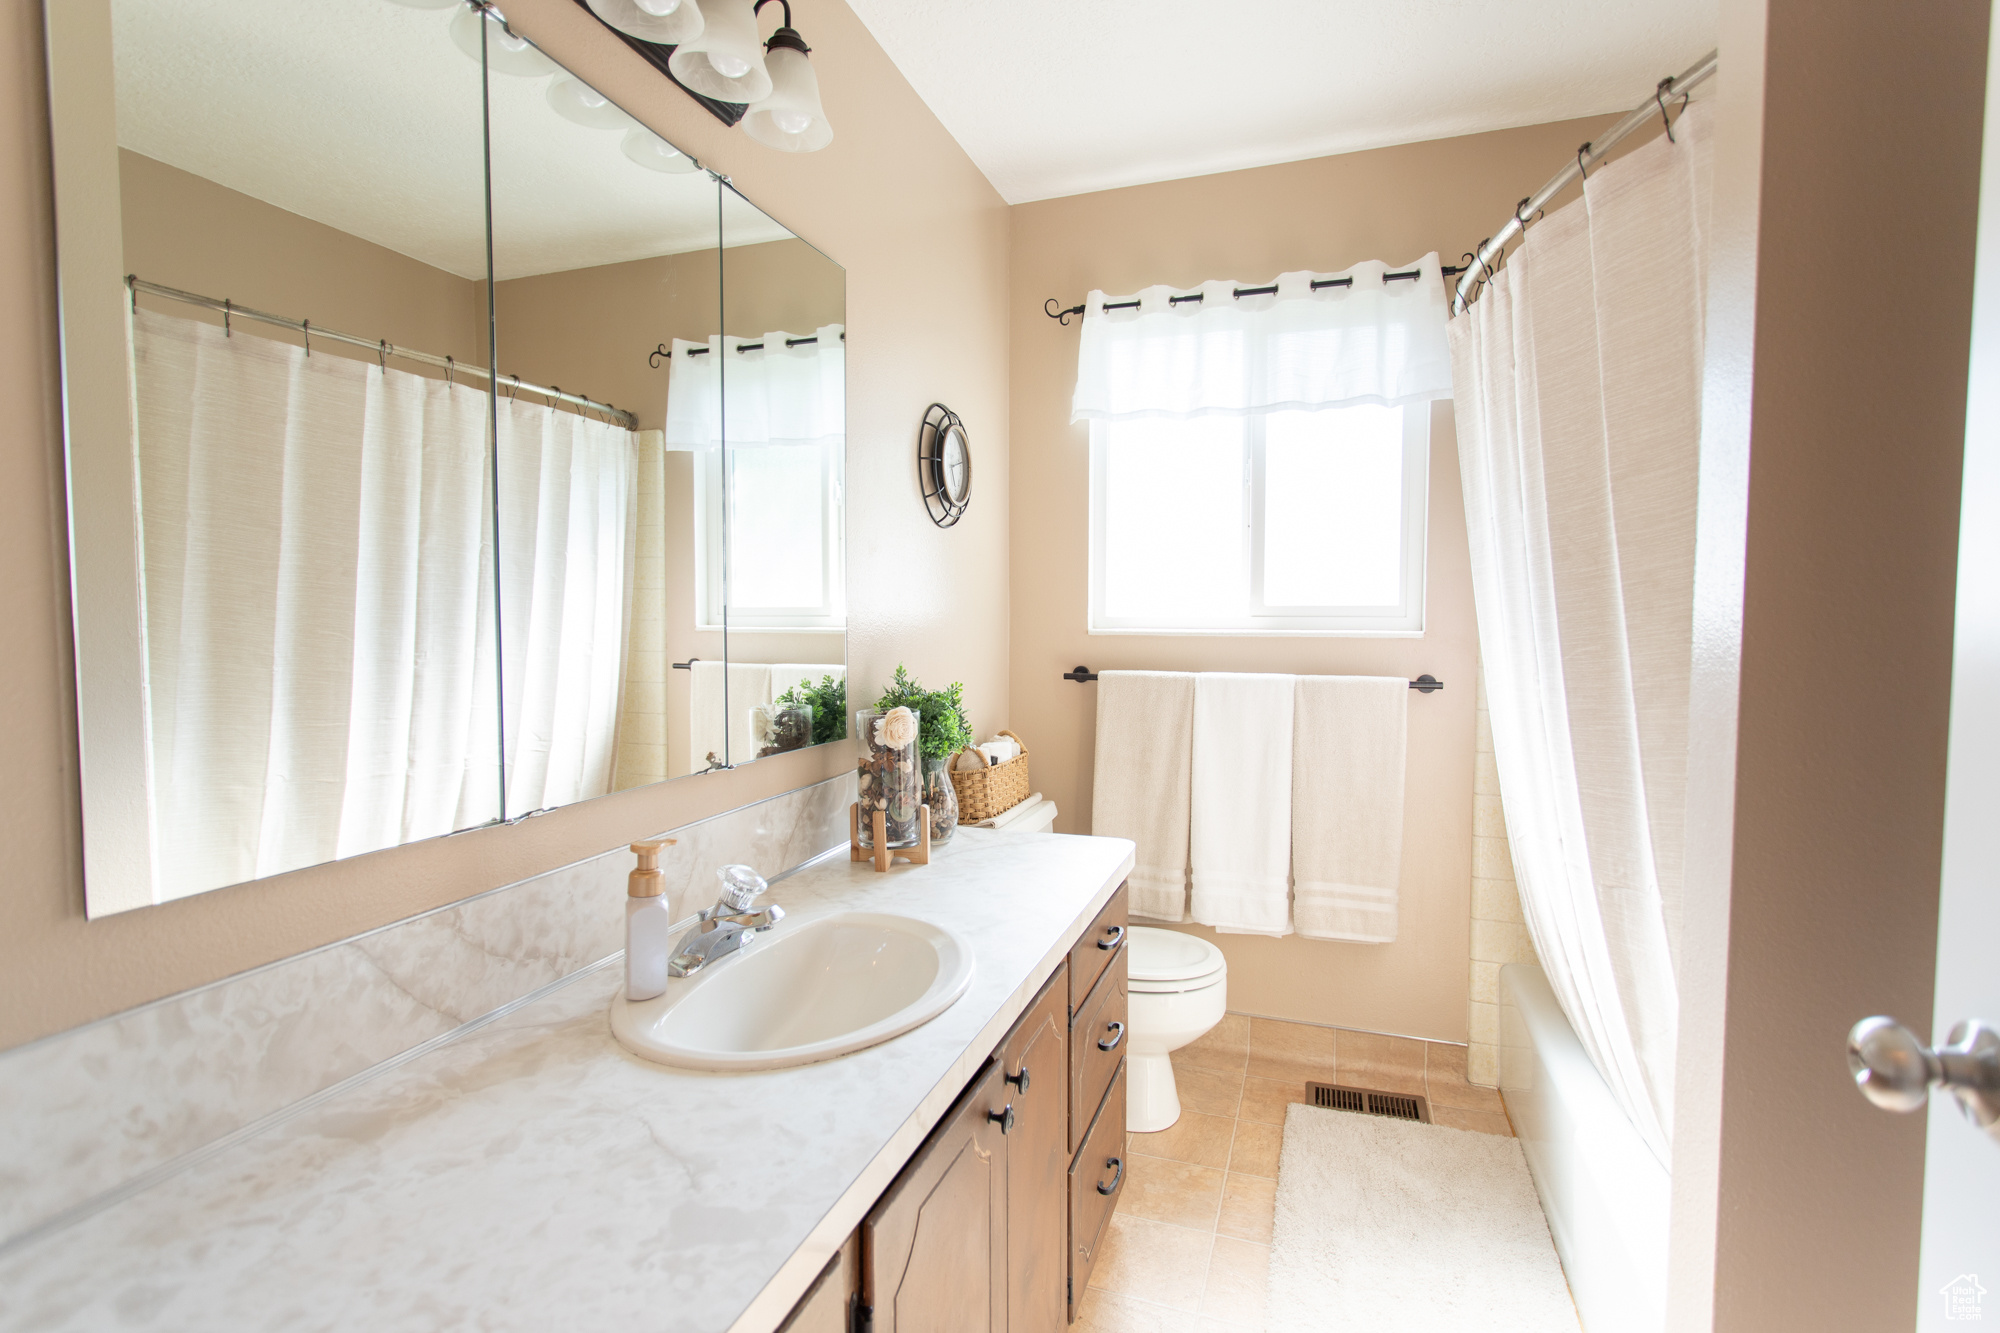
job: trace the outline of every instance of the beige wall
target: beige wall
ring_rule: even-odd
[[[483,366],[488,362],[482,285],[145,156],[120,149],[120,185],[126,271],[156,283],[235,302],[278,315]],[[186,317],[211,318],[196,307],[142,297],[142,303]],[[297,336],[268,325],[253,326],[259,335],[298,343]],[[330,343],[316,347],[362,358],[368,353]],[[429,373],[407,362],[402,369]]]
[[[9,1045],[333,940],[841,770],[849,760],[840,746],[776,757],[738,772],[693,778],[586,802],[518,825],[387,851],[90,923],[83,916],[46,107],[39,0],[0,0],[0,200],[0,398],[9,421],[0,450],[0,667],[0,764],[16,781],[0,822],[9,867],[0,901],[0,1046]],[[1007,209],[843,3],[815,4],[808,36],[837,139],[822,153],[796,157],[773,152],[714,121],[569,0],[514,0],[508,19],[657,130],[732,178],[750,198],[845,267],[849,285],[851,659],[859,682],[881,681],[900,659],[924,676],[965,679],[976,726],[1004,725],[1008,686],[1005,488],[988,487],[959,527],[941,533],[925,518],[912,464],[922,410],[942,398],[969,419],[991,475],[1006,475],[1008,446]]]
[[[1542,180],[1600,126],[1596,120],[1567,122],[1033,203],[1014,208],[1012,298],[1014,454],[1012,722],[1031,746],[1034,784],[1060,806],[1059,831],[1089,832],[1095,691],[1060,679],[1069,666],[1435,676],[1447,682],[1446,691],[1411,698],[1400,938],[1387,946],[1208,934],[1229,957],[1232,1010],[1451,1041],[1467,1040],[1473,787],[1475,638],[1466,537],[1450,410],[1439,404],[1433,416],[1426,635],[1421,638],[1218,638],[1087,634],[1087,430],[1068,423],[1079,332],[1044,317],[1045,297],[1073,306],[1093,287],[1122,294],[1156,282],[1185,286],[1216,277],[1258,282],[1290,270],[1334,271],[1371,258],[1399,264],[1435,250],[1450,263],[1493,231],[1525,189]]]

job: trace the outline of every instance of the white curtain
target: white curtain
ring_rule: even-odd
[[[172,898],[478,824],[500,814],[485,392],[300,348],[142,309],[133,316],[137,463],[141,483],[150,731],[159,898]]]
[[[673,340],[664,447],[669,451],[708,451],[721,447],[726,429],[729,446],[796,445],[836,446],[845,442],[845,375],[843,325],[826,325],[807,336],[775,330],[755,339],[713,336],[706,344]]]
[[[1396,270],[1373,260],[1337,274],[1285,273],[1276,280],[1276,293],[1236,296],[1237,290],[1275,285],[1212,281],[1184,291],[1155,285],[1132,297],[1111,297],[1093,290],[1086,299],[1071,420],[1185,419],[1211,415],[1242,416],[1290,410],[1365,404],[1402,405],[1451,396],[1452,366],[1445,333],[1446,295],[1438,258],[1434,253]],[[1386,274],[1414,272],[1419,276],[1389,280]],[[1136,299],[1138,308],[1107,309]]]
[[[510,816],[603,795],[611,789],[630,611],[637,514],[637,449],[633,432],[569,410],[501,398],[498,441],[503,669],[507,724],[507,811]]]
[[[1524,909],[1537,952],[1565,1013],[1608,1084],[1662,1163],[1670,1156],[1677,1015],[1676,958],[1681,886],[1696,494],[1710,166],[1707,110],[1695,104],[1661,137],[1590,176],[1583,199],[1543,219],[1450,334],[1456,370],[1456,411],[1480,640],[1504,808]]]

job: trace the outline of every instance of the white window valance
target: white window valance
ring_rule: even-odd
[[[1446,334],[1447,296],[1437,254],[1397,268],[1373,260],[1334,274],[1291,272],[1277,278],[1275,293],[1239,296],[1237,291],[1274,284],[1212,281],[1184,291],[1158,285],[1124,298],[1092,291],[1086,301],[1072,420],[1130,420],[1150,417],[1247,416],[1279,411],[1373,404],[1393,406],[1451,397],[1451,359]],[[1414,271],[1419,277],[1385,282],[1385,274]],[[1137,308],[1106,309],[1136,299]]]
[[[843,325],[820,326],[811,336],[774,330],[758,338],[713,336],[705,343],[673,340],[664,447],[669,451],[705,451],[720,448],[725,430],[731,447],[775,445],[830,445],[843,441],[845,430],[845,382]]]

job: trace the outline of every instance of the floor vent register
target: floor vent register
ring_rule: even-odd
[[[1426,1097],[1313,1082],[1307,1085],[1314,1105],[1326,1108],[1431,1124],[1431,1116]]]

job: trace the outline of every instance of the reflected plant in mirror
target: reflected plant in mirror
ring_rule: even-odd
[[[88,912],[97,917],[752,759],[751,709],[766,708],[765,744],[817,743],[820,719],[769,710],[794,685],[844,678],[844,279],[839,269],[484,8],[432,0],[331,0],[303,9],[236,0],[74,0],[48,13]],[[729,662],[733,553],[767,653]],[[719,415],[746,393],[779,428],[742,443],[746,462],[732,495],[734,436]],[[684,343],[714,358],[713,385],[688,382],[647,354]],[[800,329],[837,350],[814,370]],[[707,411],[717,418],[675,438],[671,425]],[[724,317],[727,290],[756,336]],[[773,357],[742,348],[778,329]]]

